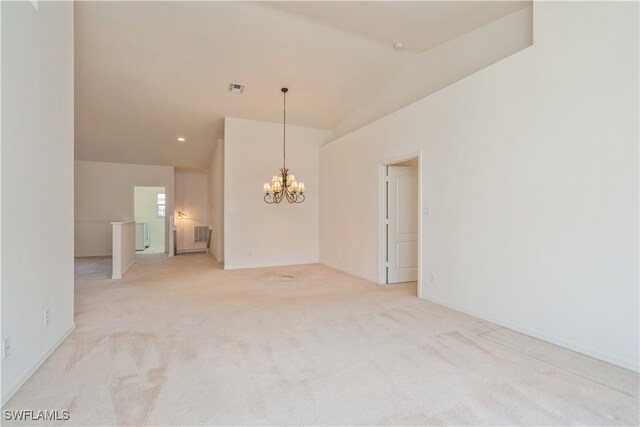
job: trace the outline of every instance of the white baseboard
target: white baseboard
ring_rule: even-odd
[[[122,279],[127,271],[136,263],[136,259],[135,259],[121,272],[113,272],[112,276],[112,280],[118,280]]]
[[[224,264],[224,270],[248,269],[259,268],[279,267],[283,267],[301,265],[317,264],[319,262],[316,260],[311,260],[307,261],[293,263],[280,264],[266,263],[247,264],[239,265],[230,265]]]
[[[638,361],[621,359],[610,354],[606,354],[571,341],[566,340],[543,333],[517,324],[492,317],[480,312],[463,307],[429,296],[424,296],[423,299],[473,316],[512,330],[532,337],[564,348],[611,364],[626,369],[636,372],[639,372],[640,367]]]
[[[134,258],[130,264],[122,271],[121,275],[124,276],[124,275],[128,270],[132,268],[132,266],[136,263],[136,259]]]
[[[76,327],[74,322],[68,330],[63,333],[45,353],[41,356],[21,375],[14,381],[14,383],[5,390],[2,390],[1,403],[2,408],[13,396],[28,380],[36,371],[66,339],[73,331]]]
[[[111,252],[105,253],[99,252],[95,252],[97,253],[90,253],[78,254],[74,254],[74,258],[89,257],[111,257],[112,255],[112,253]]]
[[[376,277],[371,276],[350,270],[350,269],[344,267],[321,261],[320,264],[333,269],[364,279],[375,283],[378,284],[378,281]]]
[[[204,253],[208,253],[207,249],[205,248],[197,248],[195,249],[182,249],[177,251],[176,254],[193,253],[197,253],[199,252]]]

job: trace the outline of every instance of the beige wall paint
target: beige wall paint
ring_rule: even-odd
[[[75,161],[75,256],[106,256],[111,255],[112,247],[110,222],[115,221],[125,221],[134,219],[134,186],[157,186],[166,188],[168,214],[173,212],[174,188],[174,168],[169,166],[138,165],[128,164],[84,161]],[[165,232],[166,238],[165,245],[166,251],[170,253],[168,234],[169,230],[168,217]]]
[[[175,176],[175,216],[179,210],[188,213],[188,218],[183,220],[176,220],[177,240],[177,249],[179,253],[184,252],[206,250],[206,242],[194,243],[194,226],[209,226],[208,211],[208,175],[206,171],[180,169],[176,169]]]
[[[320,261],[376,280],[378,268],[378,162],[421,150],[423,155],[422,197],[424,205],[431,207],[431,215],[423,217],[422,295],[426,298],[601,359],[637,371],[639,355],[638,232],[638,60],[638,2],[537,2],[534,7],[534,45],[403,109],[321,147]],[[429,283],[429,272],[436,272],[437,283]],[[332,191],[349,183],[349,191]]]
[[[305,203],[291,205],[285,201],[277,205],[269,205],[263,202],[262,186],[282,169],[282,124],[230,118],[225,118],[224,155],[225,159],[224,180],[224,251],[225,269],[308,263],[318,262],[318,227],[319,183],[318,147],[332,138],[330,131],[287,125],[287,166],[297,179],[305,183],[307,190]]]
[[[209,221],[212,226],[212,240],[210,249],[210,253],[220,262],[224,260],[224,158],[224,139],[219,139],[216,143],[208,172],[209,186],[209,199],[210,203],[209,212]]]
[[[40,2],[37,12],[30,2],[1,2],[2,122],[1,192],[2,196],[1,216],[2,242],[1,301],[2,339],[10,338],[12,354],[1,361],[2,405],[19,388],[74,327],[73,220],[74,64],[74,25],[73,4],[68,2]],[[51,321],[45,326],[43,312],[48,309]]]

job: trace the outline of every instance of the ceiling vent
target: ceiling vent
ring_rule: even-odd
[[[229,91],[232,93],[242,93],[245,87],[244,85],[236,83],[229,83]]]

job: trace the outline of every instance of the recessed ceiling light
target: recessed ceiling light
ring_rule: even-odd
[[[180,137],[176,139],[180,142],[185,142],[185,138],[181,137]]]
[[[393,45],[394,50],[401,50],[404,46],[405,45],[401,42],[395,42]]]

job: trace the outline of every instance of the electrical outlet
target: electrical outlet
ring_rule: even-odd
[[[50,321],[50,314],[49,309],[46,309],[44,312],[44,325],[47,326],[49,325]]]
[[[430,272],[429,277],[429,279],[431,283],[435,283],[436,281],[436,273],[434,272]]]
[[[2,353],[2,357],[3,359],[9,357],[11,354],[11,345],[10,338],[6,338],[3,340]]]

